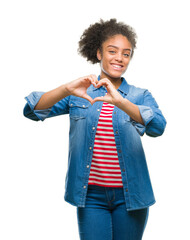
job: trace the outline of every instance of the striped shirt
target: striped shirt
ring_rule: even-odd
[[[109,187],[123,187],[120,168],[115,141],[113,129],[112,118],[112,114],[114,107],[114,105],[104,102],[102,108],[99,119],[96,132],[94,146],[91,166],[89,180],[88,185],[95,185]]]

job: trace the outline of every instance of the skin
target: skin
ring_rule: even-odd
[[[121,77],[126,71],[130,61],[131,45],[127,38],[125,36],[118,34],[108,39],[102,44],[102,48],[97,50],[97,57],[100,61],[101,72],[99,82],[96,75],[90,75],[76,79],[57,88],[43,94],[38,103],[35,107],[35,110],[46,109],[52,107],[56,103],[62,99],[70,95],[81,97],[88,100],[93,105],[97,101],[104,101],[112,104],[116,106],[125,112],[134,120],[144,125],[144,123],[140,114],[138,106],[129,101],[129,100],[122,97],[117,90],[122,82]],[[98,88],[102,86],[105,86],[107,90],[107,95],[93,99],[87,94],[87,89],[92,83],[94,87]]]
[[[121,77],[125,72],[126,71],[130,61],[130,56],[132,51],[132,47],[131,44],[125,36],[121,35],[116,35],[106,40],[102,45],[102,50],[101,52],[99,48],[97,51],[97,58],[101,61],[100,63],[101,69],[101,73],[100,77],[101,79],[105,78],[109,79],[116,89],[120,86],[121,82]]]
[[[102,52],[99,48],[97,51],[97,57],[100,61],[101,70],[100,79],[102,79],[98,82],[97,87],[104,86],[108,89],[108,94],[104,97],[95,98],[93,102],[93,103],[97,101],[105,101],[113,104],[116,105],[121,101],[121,95],[116,91],[114,90],[118,89],[122,81],[121,82],[121,77],[126,71],[129,64],[131,58],[130,57],[132,51],[132,47],[131,44],[125,36],[121,35],[116,35],[106,40],[102,45]]]

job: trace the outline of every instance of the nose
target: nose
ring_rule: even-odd
[[[119,62],[122,62],[122,53],[120,53],[118,52],[115,57],[115,60]]]

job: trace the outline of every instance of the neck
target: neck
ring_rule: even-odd
[[[103,72],[100,74],[100,79],[106,78],[110,80],[113,85],[114,85],[117,90],[121,84],[122,80],[121,81],[121,77],[117,78],[112,78],[111,76],[107,75]]]

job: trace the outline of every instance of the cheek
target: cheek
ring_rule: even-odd
[[[102,70],[106,71],[106,70],[108,67],[108,63],[104,61],[101,61],[100,66]]]
[[[101,68],[105,69],[110,67],[110,63],[112,60],[113,59],[107,58],[105,59],[104,57],[101,62]]]
[[[126,71],[130,62],[130,58],[129,60],[125,62],[125,71]]]

